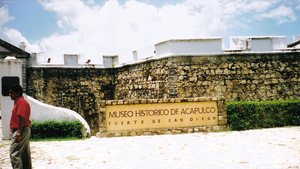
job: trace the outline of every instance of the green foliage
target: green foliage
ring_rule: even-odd
[[[70,121],[59,121],[49,120],[51,121],[39,122],[34,121],[30,124],[32,125],[31,132],[31,138],[34,139],[40,139],[59,138],[82,138],[82,132],[83,126],[81,122],[76,120]]]
[[[253,102],[231,102],[227,103],[228,122],[230,130],[243,130],[261,128],[279,127],[286,126],[300,125],[300,100],[287,100],[285,101],[275,101]]]

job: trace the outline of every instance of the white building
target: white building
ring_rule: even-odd
[[[254,52],[260,52],[275,51],[279,51],[283,49],[286,49],[287,45],[287,41],[285,36],[255,36],[251,37],[243,36],[238,36],[234,37],[230,37],[229,39],[230,43],[230,50],[238,50]]]
[[[77,54],[64,54],[64,62],[65,66],[78,66],[79,55]]]
[[[155,56],[158,57],[182,55],[189,55],[210,54],[218,54],[223,53],[223,43],[222,38],[218,37],[217,38],[213,38],[193,39],[174,39],[165,41],[155,44]]]
[[[105,68],[113,68],[117,65],[119,64],[119,56],[117,55],[103,55],[103,64]]]
[[[153,46],[149,46],[147,47],[133,51],[132,53],[133,55],[133,61],[135,61],[135,62],[139,60],[150,58],[155,56],[155,47]]]
[[[293,39],[293,43],[289,44],[288,47],[294,49],[300,49],[300,35],[296,36],[294,36]]]

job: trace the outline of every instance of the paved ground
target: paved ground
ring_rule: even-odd
[[[73,141],[31,142],[31,148],[33,165],[35,169],[83,169],[87,168],[92,169],[146,169],[199,169],[197,168],[209,169],[300,169],[300,127],[289,127],[285,128],[278,128],[237,132],[200,133],[192,134],[173,135],[151,136],[124,137],[114,138],[98,138],[94,137],[84,140]],[[9,141],[1,141],[0,146],[0,168],[7,169],[11,168],[8,153],[9,145]]]

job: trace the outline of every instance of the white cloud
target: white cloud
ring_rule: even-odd
[[[79,53],[82,53],[83,57],[101,57],[102,54],[118,54],[122,55],[120,59],[122,62],[132,60],[131,51],[149,46],[164,40],[178,38],[196,38],[206,36],[221,34],[226,31],[229,24],[225,23],[230,20],[221,12],[220,3],[207,1],[207,4],[197,1],[174,5],[166,5],[160,8],[153,5],[135,1],[127,1],[123,4],[119,4],[117,0],[106,1],[103,6],[92,5],[88,5],[80,1],[60,1],[58,0],[48,1],[42,0],[41,3],[46,10],[56,13],[59,17],[58,23],[61,28],[70,28],[74,31],[66,35],[56,35],[54,39],[53,36],[41,40],[42,50],[61,50],[61,52],[66,52],[76,46],[76,49],[80,49]],[[61,44],[57,41],[69,42],[63,43],[63,47],[53,47]]]
[[[9,16],[9,12],[6,6],[2,6],[4,7],[0,7],[0,27],[6,23],[13,19],[13,17]]]
[[[283,23],[291,21],[295,21],[297,18],[294,13],[293,9],[291,7],[287,7],[287,6],[282,5],[277,8],[261,14],[260,17],[264,18],[275,19],[279,22],[277,23]]]
[[[38,45],[36,44],[30,44],[29,42],[18,30],[9,28],[1,28],[1,37],[5,38],[3,39],[9,41],[10,43],[17,47],[20,45],[20,42],[25,42],[26,46],[26,51],[30,53],[32,53],[40,51],[40,49]]]
[[[39,51],[39,49],[38,45],[34,44],[30,44],[28,41],[18,30],[6,27],[5,28],[5,24],[14,19],[13,17],[9,16],[9,12],[6,6],[2,6],[4,7],[0,7],[0,37],[18,47],[20,44],[20,42],[25,42],[27,45],[27,51],[30,52],[34,52]]]
[[[23,36],[22,35],[18,30],[14,29],[3,28],[2,30],[4,35],[8,38],[9,38],[11,43],[16,44],[20,43],[21,42],[27,42],[26,38]]]
[[[286,6],[282,5],[275,9],[273,7],[283,2],[279,0],[262,1],[258,0],[186,0],[176,4],[166,4],[159,7],[150,4],[151,1],[144,2],[133,0],[128,0],[121,4],[116,0],[110,0],[98,5],[96,0],[83,1],[77,0],[38,0],[45,10],[57,15],[57,26],[69,33],[61,34],[53,33],[53,35],[43,38],[32,45],[28,45],[31,50],[42,50],[50,57],[52,57],[54,62],[62,62],[62,57],[64,53],[79,53],[81,56],[81,63],[91,58],[92,62],[101,63],[101,58],[103,54],[120,54],[120,61],[124,62],[132,60],[132,56],[131,51],[147,47],[164,40],[180,38],[198,38],[208,36],[220,36],[225,34],[231,28],[236,27],[240,27],[258,19],[276,19],[281,23],[292,21],[296,19],[292,9]],[[25,41],[23,35],[11,30],[12,38]],[[2,10],[4,14],[5,18],[10,18],[7,11],[0,8],[0,15]],[[251,17],[240,19],[245,15]],[[10,21],[6,19],[6,22]]]

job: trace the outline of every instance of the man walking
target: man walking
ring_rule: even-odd
[[[31,163],[31,157],[29,140],[31,132],[30,126],[31,122],[29,118],[30,118],[30,114],[31,112],[29,103],[24,99],[23,94],[23,88],[19,85],[15,85],[17,86],[12,86],[9,91],[9,95],[14,102],[14,105],[11,116],[10,127],[12,134],[12,141],[10,149],[10,156],[11,162],[13,169],[30,169],[32,168]]]

